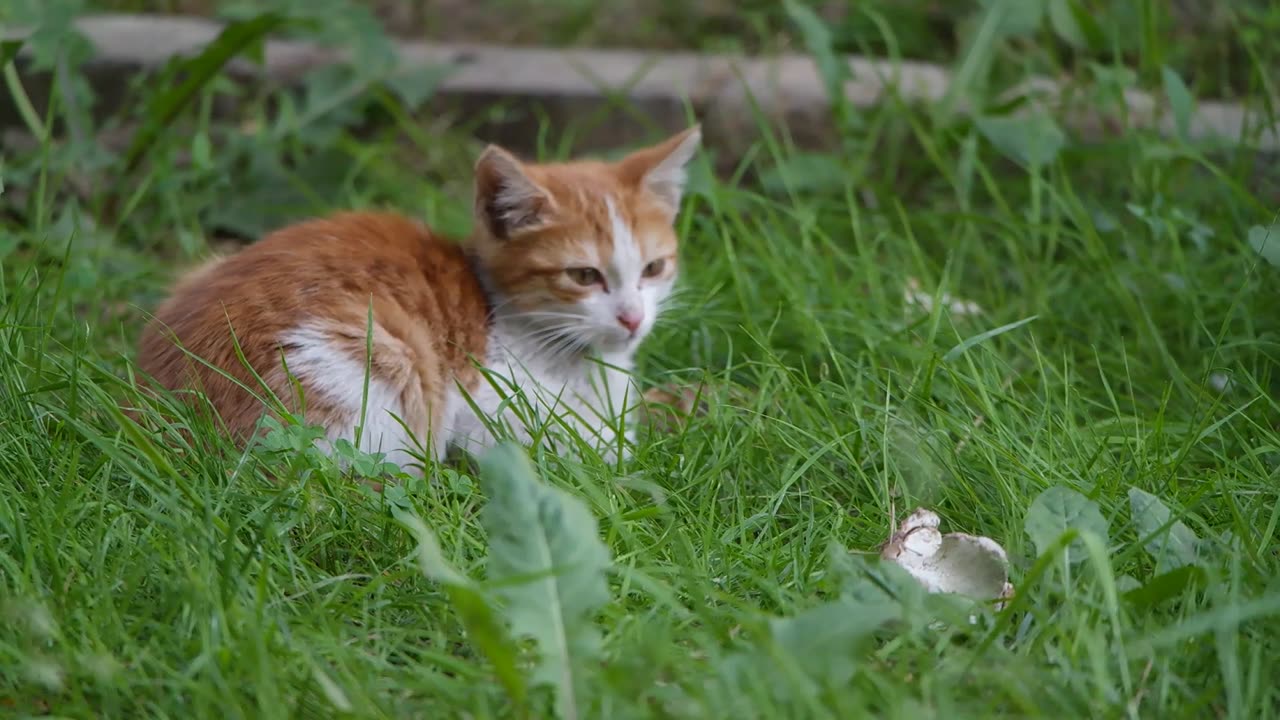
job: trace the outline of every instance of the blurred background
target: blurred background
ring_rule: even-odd
[[[970,42],[984,11],[1001,3],[1009,7],[1002,34],[1012,40],[1005,57],[1027,69],[1062,70],[1082,55],[1106,61],[1119,55],[1135,66],[1143,63],[1144,53],[1158,51],[1156,59],[1181,71],[1208,95],[1240,95],[1250,88],[1250,68],[1258,61],[1274,63],[1276,51],[1264,41],[1280,29],[1280,8],[1265,0],[1229,0],[1222,2],[1123,0],[1022,0],[1008,4],[993,0],[865,0],[861,2],[799,0],[795,2],[823,20],[836,52],[888,55],[948,63]],[[327,12],[369,13],[393,36],[409,39],[527,45],[617,47],[759,53],[804,48],[803,31],[795,26],[786,3],[763,0],[617,0],[609,3],[584,0],[485,0],[352,0],[343,3],[309,2],[184,0],[109,0],[102,2],[51,0],[31,4],[77,6],[86,11],[163,13],[214,17],[284,7],[324,6]]]
[[[964,136],[976,115],[998,120],[1039,98],[1025,89],[1027,79],[1051,80],[1063,88],[1049,112],[1054,127],[1028,125],[1030,134],[1053,137],[1062,123],[1094,140],[1100,127],[1111,132],[1143,125],[1124,92],[1149,90],[1154,106],[1188,116],[1192,97],[1232,102],[1254,96],[1253,106],[1269,110],[1280,45],[1267,41],[1280,31],[1280,5],[1263,0],[1199,3],[1182,0],[868,0],[864,2],[625,0],[594,2],[583,0],[152,0],[2,0],[0,15],[23,82],[0,94],[0,120],[12,171],[43,134],[37,126],[48,120],[71,190],[113,192],[123,187],[99,173],[123,155],[130,175],[146,166],[178,168],[189,193],[223,201],[192,209],[206,229],[244,237],[343,198],[354,157],[377,154],[377,140],[391,142],[404,172],[418,172],[446,188],[466,172],[474,141],[497,141],[534,156],[603,151],[655,138],[705,114],[709,143],[721,175],[781,185],[777,172],[797,171],[796,183],[819,186],[858,173],[850,146],[866,149],[872,123],[909,136],[912,116],[948,138]],[[879,84],[870,72],[849,73],[837,57],[927,63],[929,92],[916,92],[917,77],[908,72],[892,92],[855,97],[850,107],[837,90],[845,81]],[[239,34],[211,53],[204,46],[216,31],[196,32],[191,41],[148,19],[103,21],[103,13],[141,13],[241,23]],[[309,56],[268,64],[266,73],[248,68],[268,35],[345,53],[344,58]],[[550,59],[471,64],[476,57],[437,51],[443,43],[560,51]],[[572,49],[627,51],[618,69],[603,80],[576,64]],[[710,107],[689,96],[704,79],[721,90],[740,79],[751,90],[730,107]],[[777,57],[799,57],[811,64],[805,73],[753,80],[742,73],[769,74]],[[535,80],[526,94],[508,75],[513,63]],[[490,72],[459,87],[449,85],[460,70]],[[678,87],[682,68],[702,68],[707,76]],[[677,56],[687,64],[664,75],[651,67]],[[798,153],[758,153],[761,140],[778,143]],[[990,137],[1007,129],[989,122],[978,129],[1000,148],[1009,144]],[[704,67],[713,58],[728,56],[743,62]],[[446,213],[441,220],[452,227],[466,221]],[[917,185],[910,177],[900,177],[903,193]],[[109,205],[116,210],[130,200],[113,196]],[[287,190],[286,176],[307,186]],[[887,104],[894,112],[867,121]]]
[[[1041,169],[1056,167],[1089,193],[1084,201],[1102,233],[1126,225],[1205,238],[1204,213],[1277,199],[1273,97],[1280,55],[1280,5],[1260,0],[1214,3],[1144,0],[870,0],[865,2],[620,0],[606,3],[581,0],[273,0],[212,2],[204,0],[0,0],[0,22],[4,27],[5,92],[0,94],[4,160],[0,215],[10,228],[55,228],[54,239],[76,233],[117,272],[101,276],[93,251],[69,262],[86,287],[153,270],[149,261],[188,262],[212,249],[230,248],[296,219],[342,207],[395,206],[457,236],[469,231],[470,163],[484,143],[497,142],[529,157],[547,159],[587,153],[609,156],[702,121],[708,161],[697,166],[689,195],[713,200],[719,213],[771,203],[820,227],[848,222],[850,203],[883,214],[896,204],[944,213],[1039,204]],[[1225,174],[1252,196],[1226,204],[1197,184]],[[1207,163],[1165,164],[1144,180],[1124,179],[1151,158],[1189,153]],[[64,240],[36,245],[14,234],[6,243],[54,259],[65,253]],[[945,263],[946,241],[926,232],[921,240],[932,262]],[[152,273],[130,297],[144,307],[160,291]]]
[[[705,138],[680,217],[681,292],[637,357],[641,386],[708,387],[707,412],[680,432],[645,438],[624,478],[613,467],[544,453],[545,476],[588,502],[615,556],[621,589],[602,614],[608,663],[578,659],[587,717],[810,717],[992,717],[1276,717],[1280,638],[1280,501],[1280,169],[1275,104],[1280,66],[1280,4],[1272,0],[742,0],[254,0],[0,0],[0,673],[0,713],[202,717],[508,717],[514,702],[462,625],[437,584],[408,562],[416,543],[387,509],[416,508],[462,573],[479,578],[487,562],[481,484],[464,468],[367,496],[319,457],[298,425],[245,452],[205,425],[129,423],[119,408],[144,406],[130,376],[138,331],[179,270],[297,219],[345,208],[394,208],[459,237],[471,227],[471,163],[486,142],[499,142],[532,159],[615,154],[701,121]],[[902,601],[906,630],[870,644],[887,586],[855,566],[916,503],[937,509],[950,529],[994,537],[1010,551],[1017,610],[979,626],[964,606]],[[1086,553],[1063,532],[1077,527],[1097,540]],[[381,465],[364,456],[350,472],[373,476]]]

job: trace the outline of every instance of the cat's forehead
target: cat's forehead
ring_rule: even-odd
[[[582,206],[583,231],[580,236],[583,241],[593,244],[600,263],[627,266],[644,263],[647,257],[662,253],[665,246],[674,246],[675,236],[668,219],[660,217],[646,216],[645,207],[636,203],[634,194],[609,192],[603,188],[587,193]]]
[[[620,217],[628,224],[635,224],[647,204],[646,199],[639,190],[623,180],[612,166],[594,162],[579,162],[554,166],[545,166],[540,181],[554,198],[562,213],[602,227],[608,227],[614,216]]]
[[[676,239],[671,219],[654,200],[621,179],[606,166],[585,163],[543,169],[543,175],[538,179],[555,200],[558,219],[535,243],[550,253],[555,248],[556,254],[571,256],[594,265],[630,265],[647,258],[674,253]]]
[[[633,213],[626,196],[607,187],[582,189],[581,197],[575,209],[584,222],[588,223],[599,235],[612,236],[632,233],[634,225]]]
[[[636,231],[670,226],[670,218],[663,214],[653,201],[637,190],[617,183],[604,181],[591,184],[576,184],[557,193],[556,200],[563,214],[592,226],[601,231],[625,228]]]

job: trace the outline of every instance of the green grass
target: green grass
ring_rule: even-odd
[[[627,467],[532,453],[543,480],[585,504],[612,559],[599,628],[602,663],[584,658],[586,717],[1275,717],[1280,714],[1280,496],[1280,270],[1247,242],[1273,220],[1276,184],[1248,152],[1211,152],[1137,133],[1094,145],[1070,141],[1049,165],[1030,173],[1009,161],[967,122],[944,126],[926,112],[889,105],[861,117],[838,158],[804,158],[773,137],[760,146],[751,185],[697,176],[683,219],[683,298],[644,348],[645,382],[709,382],[721,395],[679,433],[646,435]],[[423,576],[403,512],[422,518],[455,568],[483,584],[492,561],[484,517],[490,485],[467,463],[376,496],[314,455],[273,447],[234,448],[191,412],[174,424],[127,421],[118,408],[139,406],[129,369],[139,329],[177,267],[204,253],[216,229],[242,231],[335,207],[392,206],[464,232],[468,159],[477,146],[459,133],[416,130],[385,96],[373,101],[390,129],[357,138],[347,117],[247,138],[209,120],[207,92],[153,145],[137,175],[116,177],[124,158],[87,144],[55,143],[5,159],[0,266],[0,715],[82,717],[338,717],[511,717],[515,709],[442,584]],[[856,552],[877,549],[895,521],[920,504],[937,509],[948,529],[991,536],[1008,548],[1018,600],[1005,611],[960,608],[887,578],[898,623],[867,620],[884,607],[872,581],[886,571]],[[1080,563],[1036,545],[1024,528],[1029,506],[1052,486],[1071,488],[1094,502],[1109,525]],[[978,316],[924,310],[903,301],[909,282],[978,303]],[[1160,498],[1179,526],[1131,507],[1134,487]],[[1185,571],[1158,553],[1192,546]],[[69,177],[98,178],[78,200]]]

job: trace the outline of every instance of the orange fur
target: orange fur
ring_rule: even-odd
[[[280,335],[314,312],[323,315],[335,338],[357,359],[365,355],[368,303],[374,303],[373,371],[392,380],[419,414],[413,418],[424,435],[428,424],[427,398],[440,393],[447,372],[473,388],[480,379],[468,356],[484,352],[487,301],[460,248],[441,239],[423,227],[393,214],[341,213],[328,218],[307,221],[277,231],[235,255],[202,266],[180,279],[143,333],[138,366],[162,386],[172,390],[191,388],[204,393],[233,434],[243,439],[267,409],[257,397],[268,394],[239,359],[236,346],[270,391],[293,412],[300,411],[299,400],[306,399],[305,420],[325,426],[334,420],[321,391],[297,399],[280,358]]]
[[[677,239],[672,225],[683,183],[683,169],[698,139],[696,128],[613,163],[586,160],[546,165],[525,164],[499,148],[489,147],[476,164],[476,230],[467,243],[455,243],[394,213],[346,212],[293,224],[228,257],[212,260],[179,278],[142,335],[139,368],[163,388],[201,390],[236,439],[245,440],[268,408],[255,395],[274,394],[289,410],[326,429],[330,439],[353,436],[360,419],[352,409],[371,402],[365,424],[388,436],[398,431],[382,414],[394,413],[434,458],[443,454],[452,434],[480,435],[455,395],[486,393],[479,366],[511,367],[525,355],[541,364],[526,379],[532,388],[562,384],[589,401],[578,363],[590,354],[629,359],[675,276]],[[587,286],[577,268],[599,268],[600,283]],[[371,389],[366,395],[361,387],[367,362]],[[237,342],[251,371],[238,358]],[[613,314],[630,336],[612,324]]]

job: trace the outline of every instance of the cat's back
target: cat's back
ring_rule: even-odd
[[[171,313],[175,319],[199,308],[225,304],[239,310],[251,308],[290,318],[297,313],[318,310],[317,302],[334,301],[349,293],[368,294],[427,292],[444,285],[467,296],[480,291],[461,248],[407,217],[392,213],[348,212],[299,222],[273,232],[235,254],[213,261],[180,278],[156,314]]]
[[[169,390],[199,381],[208,396],[226,406],[252,400],[207,364],[213,365],[242,382],[255,380],[239,361],[239,353],[270,385],[280,362],[280,348],[292,332],[319,324],[335,327],[350,326],[350,333],[362,336],[370,306],[381,326],[402,340],[433,345],[459,363],[467,352],[482,351],[488,308],[487,298],[462,248],[406,216],[383,212],[346,212],[296,223],[273,232],[235,254],[209,262],[178,279],[142,336],[139,360],[141,369]]]

